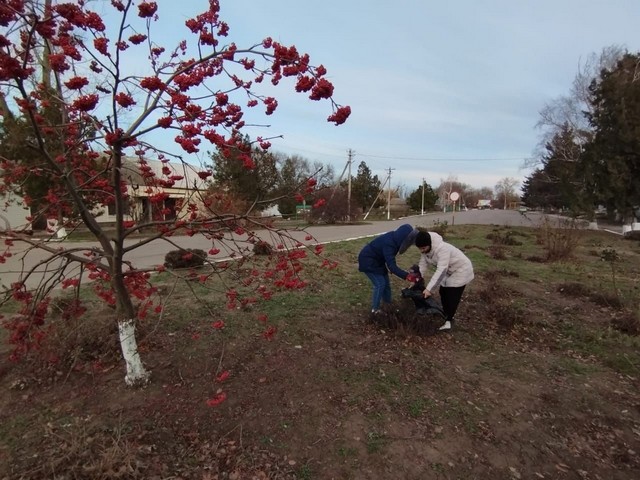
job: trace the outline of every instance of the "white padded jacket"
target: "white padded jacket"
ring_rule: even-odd
[[[436,265],[436,270],[426,286],[426,289],[432,292],[439,286],[448,287],[460,287],[469,283],[474,277],[474,273],[472,264],[468,257],[460,250],[454,246],[445,242],[440,234],[434,232],[428,232],[431,238],[431,248],[429,252],[421,254],[419,265],[419,269],[423,278],[428,278],[429,270],[429,266]]]

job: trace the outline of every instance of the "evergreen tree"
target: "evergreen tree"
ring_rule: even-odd
[[[407,198],[406,203],[412,210],[421,212],[423,207],[423,198],[424,200],[424,211],[434,210],[438,199],[438,195],[428,183],[424,183],[415,189]],[[424,195],[423,192],[423,186],[424,184]]]
[[[588,218],[593,218],[595,205],[598,199],[594,186],[594,177],[590,169],[584,167],[584,153],[576,133],[566,122],[545,145],[543,154],[541,158],[542,168],[538,168],[525,181],[523,187],[523,201],[530,207],[537,208],[570,209],[574,215],[586,214]]]
[[[632,219],[634,206],[640,205],[640,189],[637,181],[640,177],[640,80],[639,76],[640,54],[626,54],[612,70],[603,69],[599,82],[593,82],[590,89],[592,96],[592,110],[588,115],[589,120],[595,131],[593,139],[587,146],[582,166],[591,176],[594,188],[600,196],[602,203],[614,205],[618,212],[628,221]]]
[[[275,155],[258,147],[252,147],[250,138],[246,135],[238,147],[221,149],[211,156],[213,173],[212,177],[214,186],[223,190],[234,197],[241,199],[250,204],[254,202],[265,202],[257,205],[258,210],[268,207],[267,201],[275,196],[275,187],[278,177]]]
[[[294,193],[299,192],[300,188],[313,173],[307,160],[297,155],[293,155],[285,158],[281,162],[278,174],[277,185],[276,190],[279,198],[277,203],[279,212],[286,217],[296,214],[296,206],[308,200],[304,195],[302,199],[298,196],[293,196]]]
[[[357,176],[352,179],[352,198],[366,213],[372,205],[375,201],[377,207],[380,203],[378,196],[381,190],[381,183],[377,175],[373,176],[370,169],[363,160],[358,167]]]

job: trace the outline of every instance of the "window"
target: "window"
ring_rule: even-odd
[[[116,214],[115,203],[112,203],[107,206],[107,213],[112,216]],[[130,206],[129,202],[126,202],[124,206],[124,214],[129,216],[130,212]]]

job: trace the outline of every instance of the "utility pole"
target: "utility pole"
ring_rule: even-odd
[[[348,151],[348,189],[347,200],[348,204],[347,207],[347,211],[348,221],[351,222],[351,168],[352,160],[354,153],[350,148]]]
[[[421,211],[421,215],[424,215],[424,203],[425,185],[425,180],[423,176],[422,181],[422,200]]]
[[[381,188],[366,214],[364,215],[363,220],[366,220],[371,211],[375,205],[376,201],[377,201],[381,194],[383,194],[385,186],[386,185],[389,178],[387,177],[384,182]]]
[[[388,171],[388,188],[387,209],[387,220],[390,220],[390,211],[391,191],[391,171],[396,169],[389,168]]]

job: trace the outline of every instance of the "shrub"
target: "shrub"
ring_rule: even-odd
[[[626,334],[635,336],[640,335],[640,318],[638,314],[630,311],[625,311],[622,315],[616,316],[611,321],[613,327],[617,330]]]
[[[536,233],[538,243],[542,245],[546,253],[546,261],[552,262],[571,258],[577,247],[579,242],[579,231],[577,222],[574,220],[560,220],[557,225],[552,225],[551,221],[546,216],[544,220],[538,227]]]
[[[620,297],[615,293],[592,293],[589,297],[590,301],[600,306],[609,308],[620,309],[624,308],[624,303]]]
[[[372,323],[381,328],[391,330],[395,330],[405,335],[410,335],[414,334],[422,336],[430,336],[436,334],[438,330],[444,323],[444,317],[440,315],[430,314],[422,314],[416,308],[413,301],[409,298],[403,298],[401,302],[389,304],[382,304],[379,312],[375,314],[371,314],[369,318]]]
[[[448,222],[446,221],[435,220],[430,230],[437,233],[443,237],[443,240],[446,236],[448,227]]]
[[[569,282],[558,285],[557,291],[565,295],[575,297],[589,297],[592,293],[588,287],[583,284],[575,282]]]
[[[519,246],[523,243],[515,239],[516,232],[509,230],[502,234],[498,231],[491,232],[485,237],[490,240],[491,240],[494,245],[502,245]]]
[[[347,191],[343,188],[323,188],[315,193],[313,200],[313,207],[310,211],[308,221],[312,224],[324,223],[329,224],[333,224],[350,221],[349,214],[353,217],[357,216],[358,210],[353,201],[351,203],[351,209],[349,209]]]
[[[495,259],[496,260],[504,260],[508,257],[506,257],[506,253],[504,247],[501,245],[490,245],[487,250],[491,258]]]
[[[205,251],[200,249],[192,249],[184,249],[172,250],[165,255],[164,265],[168,268],[172,269],[183,268],[193,268],[202,266],[207,258],[207,255]]]
[[[633,230],[629,232],[628,232],[624,235],[624,239],[629,240],[633,240],[640,241],[640,231],[638,230]]]
[[[223,212],[231,214],[242,215],[248,210],[251,204],[234,193],[225,191],[220,188],[215,186],[211,186],[205,195],[203,203],[210,212]]]
[[[111,308],[99,304],[90,306],[86,303],[83,308],[77,299],[62,294],[51,302],[51,322],[48,333],[40,347],[39,355],[31,357],[31,363],[45,369],[49,365],[54,365],[56,369],[64,369],[72,366],[79,371],[90,371],[94,368],[99,368],[103,362],[111,363],[117,361],[120,351],[117,332],[113,327],[112,314]],[[84,321],[82,314],[84,307],[89,307],[91,311],[91,322]],[[78,315],[68,313],[77,309]]]
[[[256,255],[271,255],[273,252],[273,247],[268,243],[264,241],[259,241],[254,245],[253,249],[253,253]]]

